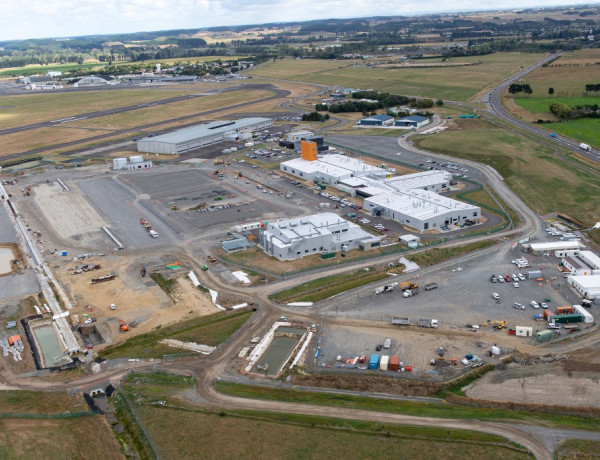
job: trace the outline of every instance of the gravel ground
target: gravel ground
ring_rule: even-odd
[[[520,288],[513,287],[513,283],[490,283],[490,274],[510,274],[517,273],[516,267],[510,261],[525,255],[517,249],[512,250],[509,245],[504,245],[491,255],[475,257],[460,265],[461,271],[457,271],[458,265],[448,268],[433,270],[424,269],[416,272],[411,279],[418,281],[421,286],[420,293],[415,297],[403,298],[398,288],[390,293],[375,296],[372,289],[339,305],[334,305],[329,308],[328,315],[352,318],[369,318],[377,320],[388,320],[393,316],[408,316],[413,322],[420,317],[437,318],[442,325],[462,328],[466,324],[480,324],[487,320],[507,320],[509,329],[518,326],[531,326],[535,329],[545,329],[545,324],[536,322],[532,315],[543,313],[542,309],[535,310],[528,305],[531,300],[541,301],[546,298],[551,298],[550,309],[576,301],[574,293],[564,286],[564,279],[555,267],[558,259],[551,257],[532,259],[532,266],[536,267],[541,263],[544,267],[543,272],[546,278],[557,277],[550,285],[529,280],[519,282]],[[423,286],[430,282],[437,282],[439,287],[431,291],[424,291]],[[512,307],[514,302],[518,302],[526,306],[525,310],[518,310]],[[500,295],[500,303],[496,303],[491,295],[494,291]],[[557,291],[558,283],[562,289]]]

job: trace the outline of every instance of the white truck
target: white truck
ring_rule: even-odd
[[[580,143],[579,146],[580,149],[587,151],[591,151],[591,147],[587,144],[583,143]]]
[[[423,318],[419,318],[418,322],[418,326],[420,327],[427,328],[438,328],[438,320],[436,319]]]
[[[394,284],[381,286],[375,289],[375,295],[377,295],[390,292],[394,290],[394,286],[397,286],[397,283],[392,283]]]
[[[157,232],[153,230],[149,230],[149,235],[153,238],[158,238],[158,236],[159,236]]]
[[[403,297],[407,298],[408,297],[414,296],[418,294],[418,290],[416,289],[412,289],[414,290],[405,290],[403,293]]]

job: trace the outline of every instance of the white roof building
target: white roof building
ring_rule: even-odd
[[[260,232],[260,244],[264,252],[281,260],[294,260],[309,255],[355,248],[368,249],[379,246],[381,238],[376,237],[365,231],[361,227],[342,218],[334,213],[322,213],[300,218],[279,220],[275,222],[270,222],[265,230]]]
[[[448,190],[453,175],[445,171],[430,170],[422,172],[388,178],[383,181],[384,184],[398,191],[417,189],[429,190],[438,192],[442,192]]]
[[[567,279],[568,284],[572,286],[578,293],[585,297],[589,299],[593,299],[600,298],[600,275],[592,275],[590,276],[569,276]]]
[[[373,214],[392,219],[420,231],[432,229],[438,229],[471,221],[479,220],[481,216],[481,211],[479,207],[445,197],[435,193],[417,189],[412,190],[389,192],[373,196],[364,200],[364,208],[370,210]]]
[[[528,252],[537,254],[555,251],[574,250],[579,250],[582,245],[577,241],[554,241],[552,242],[535,243],[525,244],[522,245],[522,249],[524,252]]]
[[[593,271],[600,270],[600,257],[591,251],[586,250],[584,251],[580,251],[578,257],[582,261],[592,269]],[[600,274],[600,273],[593,273],[595,274]]]

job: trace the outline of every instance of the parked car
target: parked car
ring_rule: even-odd
[[[538,309],[540,308],[540,306],[536,301],[532,300],[530,303],[530,304],[533,308]]]
[[[514,282],[513,285],[515,288],[519,288],[520,287],[518,282]]]
[[[492,297],[496,300],[500,300],[500,297],[498,293],[492,293]]]

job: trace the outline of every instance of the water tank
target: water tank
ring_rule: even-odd
[[[143,155],[137,155],[129,157],[129,161],[132,163],[141,163],[145,160],[144,159]]]
[[[113,168],[116,169],[120,169],[124,168],[127,164],[127,159],[125,158],[116,158],[114,159],[113,160]]]

